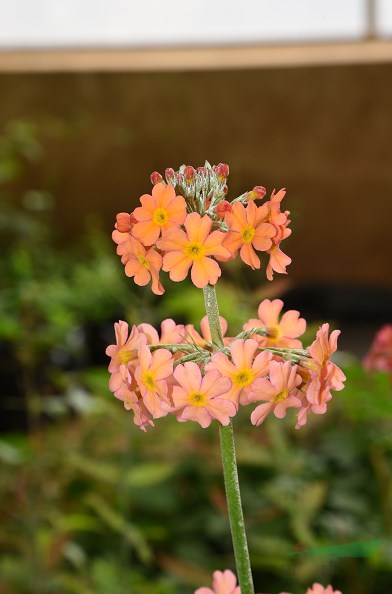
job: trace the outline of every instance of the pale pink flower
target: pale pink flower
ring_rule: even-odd
[[[109,385],[110,391],[115,392],[121,387],[121,366],[127,366],[132,362],[136,362],[138,355],[138,350],[139,346],[146,343],[146,339],[134,325],[128,338],[128,324],[124,321],[120,321],[114,324],[116,343],[115,345],[109,345],[106,349],[106,353],[111,359],[108,369],[111,374]]]
[[[204,428],[208,427],[213,419],[216,419],[224,425],[228,425],[231,417],[235,415],[237,410],[235,405],[226,396],[231,387],[231,383],[229,379],[224,377],[216,370],[207,372],[203,377],[197,364],[192,362],[187,362],[177,367],[174,372],[174,377],[178,384],[173,386],[172,397],[174,405],[174,410],[177,411],[177,418],[180,422],[191,420],[198,422]]]
[[[231,570],[224,570],[223,572],[219,571],[214,571],[213,576],[212,589],[207,587],[202,587],[197,589],[194,594],[240,594],[240,588],[237,584],[237,578]]]
[[[330,361],[330,357],[337,349],[337,339],[341,330],[334,330],[329,337],[329,324],[326,323],[321,326],[316,334],[316,338],[312,345],[307,349],[312,358],[302,364],[304,368],[300,372],[303,377],[303,382],[301,388],[305,395],[302,399],[303,406],[299,412],[296,428],[299,428],[307,423],[307,415],[310,411],[316,414],[325,414],[327,407],[327,403],[332,397],[331,390],[339,391],[344,388],[345,375],[337,365]]]
[[[328,587],[323,587],[322,585],[318,583],[314,583],[313,586],[307,589],[306,594],[342,594],[341,591],[335,590],[332,589],[334,588],[330,585],[326,586]]]
[[[302,383],[302,378],[297,372],[297,366],[288,361],[283,363],[271,360],[270,367],[269,379],[264,378],[256,379],[248,396],[249,402],[266,401],[264,404],[260,404],[251,414],[251,422],[255,425],[260,425],[264,420],[272,410],[277,418],[284,418],[289,407],[299,408],[302,404],[298,393],[298,386]]]
[[[225,377],[229,378],[232,384],[231,390],[227,393],[226,398],[232,401],[238,407],[240,400],[242,405],[247,403],[247,396],[252,387],[254,381],[259,378],[268,374],[269,370],[269,364],[272,358],[271,352],[265,351],[256,355],[258,347],[257,341],[250,339],[245,340],[240,339],[232,341],[230,348],[232,362],[225,353],[221,352],[213,354],[210,361],[206,366],[206,370],[209,371],[216,369]]]
[[[149,425],[154,427],[151,414],[147,409],[142,398],[140,389],[135,378],[126,367],[122,367],[120,371],[122,380],[121,388],[115,392],[115,396],[119,399],[123,401],[124,407],[127,410],[132,410],[134,414],[134,422],[141,430],[145,431]]]
[[[148,411],[152,414],[153,418],[159,418],[164,416],[170,411],[171,403],[168,393],[167,379],[173,374],[173,357],[169,350],[165,349],[159,349],[152,354],[147,346],[144,345],[139,348],[138,354],[139,364],[135,370],[135,377],[141,392],[144,403]]]
[[[284,304],[282,300],[278,299],[273,300],[265,299],[260,304],[258,308],[258,313],[259,319],[250,319],[243,327],[246,331],[254,328],[265,327],[269,335],[265,337],[257,335],[252,336],[259,342],[260,346],[271,346],[296,349],[302,348],[302,342],[296,339],[306,331],[306,323],[305,319],[299,317],[299,312],[295,310],[290,310],[286,312],[279,318]]]

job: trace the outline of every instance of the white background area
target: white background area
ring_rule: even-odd
[[[77,47],[136,47],[190,45],[229,44],[340,40],[353,40],[363,38],[366,33],[366,0],[0,0],[0,48]],[[392,0],[377,0],[377,32],[385,36],[392,36]]]

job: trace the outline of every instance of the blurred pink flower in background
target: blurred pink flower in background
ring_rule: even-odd
[[[212,589],[207,587],[202,587],[196,590],[194,594],[240,594],[240,589],[237,585],[237,578],[231,570],[226,570],[222,571],[215,571],[213,574],[213,578]]]
[[[386,324],[376,334],[369,351],[363,360],[364,368],[370,371],[382,371],[389,372],[392,381],[392,324]]]

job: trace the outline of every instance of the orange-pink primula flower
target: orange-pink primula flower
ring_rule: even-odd
[[[135,378],[126,367],[122,367],[121,370],[122,384],[120,389],[115,392],[115,396],[119,399],[123,401],[124,407],[127,410],[132,410],[134,414],[134,422],[141,430],[145,431],[149,425],[154,427],[151,414],[147,409],[142,398],[140,389]]]
[[[264,327],[267,331],[267,336],[253,335],[262,347],[277,347],[297,349],[302,347],[302,342],[296,338],[305,333],[306,327],[306,320],[300,317],[299,311],[291,310],[285,312],[280,319],[281,311],[284,305],[282,300],[278,299],[273,300],[265,299],[260,304],[258,308],[258,319],[251,319],[243,326],[244,330],[249,330],[253,328]]]
[[[322,585],[318,583],[314,583],[313,586],[307,589],[306,594],[341,594],[343,593],[339,590],[334,590],[332,586],[330,585],[323,587]]]
[[[246,207],[241,202],[235,202],[232,206],[231,212],[226,214],[225,220],[229,227],[229,231],[225,237],[224,246],[228,248],[233,258],[240,249],[240,255],[243,261],[254,269],[260,269],[260,260],[255,251],[266,251],[270,249],[272,245],[272,239],[276,233],[276,228],[271,223],[267,222],[268,209],[265,204],[258,208],[253,200],[248,203]]]
[[[208,319],[207,315],[202,318],[200,322],[201,336],[194,327],[192,323],[185,326],[186,337],[189,337],[190,341],[203,348],[205,348],[207,342],[211,342],[211,336]],[[228,328],[228,324],[226,320],[221,316],[219,316],[222,335],[224,338]],[[224,339],[225,345],[227,340],[232,341],[227,337]]]
[[[162,344],[177,344],[183,342],[186,332],[185,328],[183,324],[178,324],[173,320],[169,318],[162,321],[161,326],[161,337],[155,328],[151,325],[147,323],[142,323],[137,326],[140,332],[146,336],[147,340],[147,344],[151,345]]]
[[[152,414],[153,418],[159,418],[165,416],[170,411],[171,403],[168,393],[167,379],[173,374],[173,357],[169,350],[165,349],[160,349],[152,353],[148,347],[144,345],[139,348],[138,354],[139,364],[136,368],[135,375],[144,403],[148,411]]]
[[[159,279],[159,272],[162,266],[162,256],[152,247],[147,250],[140,241],[129,235],[128,235],[125,241],[119,244],[117,248],[117,253],[122,256],[122,261],[125,266],[125,273],[128,277],[133,278],[135,283],[140,286],[145,286],[152,280],[151,290],[157,295],[163,295],[164,289]]]
[[[108,369],[111,375],[109,383],[109,388],[114,394],[121,386],[122,381],[121,374],[121,366],[127,366],[131,363],[136,363],[138,355],[138,350],[139,346],[146,343],[146,337],[140,333],[136,326],[133,326],[130,334],[128,337],[129,327],[125,321],[120,321],[114,324],[116,343],[115,345],[109,345],[106,349],[106,353],[111,359]]]
[[[307,349],[311,356],[311,360],[309,360],[303,364],[305,369],[300,371],[303,378],[303,383],[301,390],[306,394],[303,398],[303,405],[298,414],[298,422],[295,428],[299,428],[307,423],[307,414],[311,411],[316,414],[325,414],[327,407],[327,402],[332,399],[331,390],[339,391],[344,388],[345,375],[341,369],[330,360],[331,355],[337,350],[337,340],[341,330],[334,330],[329,337],[329,324],[325,323],[318,330],[315,341]]]
[[[166,252],[163,259],[163,270],[169,273],[171,280],[178,282],[185,279],[191,266],[191,280],[198,288],[202,288],[209,284],[214,285],[221,274],[219,264],[210,257],[228,259],[230,255],[229,251],[222,245],[224,234],[218,230],[211,233],[212,220],[206,215],[202,217],[195,211],[187,215],[184,225],[185,231],[181,229],[173,229],[167,232],[163,238],[157,242],[158,248]]]
[[[232,387],[225,397],[233,402],[238,407],[240,400],[243,405],[248,402],[247,396],[252,387],[253,382],[257,379],[268,374],[269,370],[269,364],[272,358],[272,354],[268,351],[264,351],[256,355],[258,347],[257,341],[250,339],[245,340],[239,339],[232,342],[230,348],[231,362],[226,354],[220,352],[213,354],[210,361],[206,366],[206,370],[210,370],[217,369],[224,377],[228,377],[232,383]]]
[[[202,587],[197,589],[194,594],[240,594],[240,588],[237,584],[237,579],[234,573],[230,570],[227,569],[223,571],[216,571],[213,573],[212,588],[206,587]]]
[[[267,401],[257,406],[251,415],[251,420],[252,424],[258,426],[263,423],[268,414],[273,411],[276,418],[284,418],[289,407],[299,408],[303,405],[299,396],[298,388],[302,381],[301,377],[297,372],[297,366],[291,364],[291,360],[283,363],[271,360],[270,367],[269,379],[265,378],[256,379],[248,396],[248,402]]]
[[[209,371],[203,377],[197,364],[193,362],[187,362],[182,365],[178,365],[174,372],[174,377],[178,384],[173,386],[172,397],[174,409],[177,413],[177,419],[181,422],[192,420],[197,422],[204,428],[208,427],[213,419],[216,419],[224,425],[228,425],[231,417],[235,416],[237,410],[235,405],[226,396],[230,389],[231,383],[229,379],[222,376],[217,370]]]
[[[186,215],[186,203],[183,196],[176,196],[174,188],[170,184],[166,186],[162,183],[157,183],[152,190],[152,195],[144,194],[140,199],[142,206],[135,209],[132,213],[137,222],[132,228],[132,234],[146,246],[151,246],[157,241],[160,235],[164,235],[168,230],[174,227],[178,227],[184,223]]]
[[[291,229],[287,228],[291,221],[288,218],[290,211],[281,212],[280,208],[280,204],[286,193],[286,189],[281,189],[276,194],[273,190],[270,200],[265,203],[268,210],[267,220],[275,227],[276,232],[272,240],[272,244],[270,248],[267,252],[269,255],[269,261],[266,270],[266,275],[268,280],[273,280],[273,271],[286,275],[286,268],[291,262],[291,258],[284,253],[279,247],[281,242],[291,235]]]
[[[382,371],[389,372],[392,380],[392,324],[386,324],[378,330],[369,351],[363,360],[364,367],[369,371]]]

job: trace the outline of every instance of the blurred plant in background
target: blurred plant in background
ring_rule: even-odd
[[[0,594],[48,594],[54,592],[75,594],[185,594],[210,581],[213,569],[231,566],[231,550],[216,433],[169,419],[145,438],[107,390],[107,360],[102,355],[114,320],[121,318],[137,324],[144,319],[156,325],[165,317],[174,316],[178,321],[197,324],[205,312],[202,295],[186,284],[176,293],[168,282],[165,296],[158,300],[133,286],[124,276],[111,242],[93,218],[86,222],[86,232],[67,246],[55,215],[55,197],[44,188],[21,191],[19,180],[24,168],[44,160],[45,152],[39,129],[30,122],[13,122],[0,139],[0,353],[2,417],[16,429],[0,438]],[[288,423],[266,422],[264,432],[251,428],[245,416],[236,417],[237,451],[257,591],[300,593],[315,579],[334,584],[347,594],[374,594],[387,591],[392,580],[392,396],[388,376],[382,372],[366,373],[358,362],[348,357],[342,364],[348,380],[343,396],[334,399],[330,414],[295,433]],[[220,309],[234,332],[240,331],[242,319],[254,317],[261,297],[273,297],[262,288],[249,294],[246,281],[239,287],[222,280],[219,291]],[[364,542],[364,556],[341,557],[330,549],[349,542]],[[31,431],[27,435],[22,431],[26,397]],[[227,276],[242,274],[234,262]],[[365,544],[376,540],[378,544],[370,550]],[[310,553],[325,546],[330,552]]]
[[[77,415],[59,411],[48,426],[32,438],[12,434],[0,441],[1,478],[0,483],[1,531],[0,592],[41,593],[49,592],[90,593],[184,594],[209,581],[212,570],[230,565],[231,547],[218,447],[218,433],[168,419],[145,437],[107,392],[107,370],[87,369],[80,374],[87,393],[74,401]],[[321,418],[297,433],[285,422],[266,421],[264,432],[250,428],[245,414],[236,420],[237,448],[244,504],[247,510],[248,533],[257,589],[272,593],[284,590],[297,594],[316,578],[350,593],[369,594],[387,591],[392,578],[392,474],[391,470],[392,434],[392,401],[386,374],[368,375],[357,364],[345,369],[348,379],[344,398],[337,399],[326,421]],[[339,544],[362,542],[363,556],[343,552],[340,559]],[[365,546],[376,540],[377,546]]]

